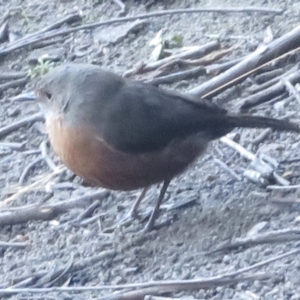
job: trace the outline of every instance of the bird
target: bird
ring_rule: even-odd
[[[151,231],[159,214],[159,208],[171,180],[188,169],[206,150],[209,143],[227,134],[237,127],[246,128],[270,128],[281,131],[300,132],[298,124],[287,121],[246,114],[234,114],[207,99],[200,99],[188,94],[162,88],[146,83],[121,77],[113,72],[92,64],[84,63],[66,63],[55,67],[39,79],[31,96],[23,97],[29,100],[36,100],[45,118],[45,123],[51,145],[55,153],[71,171],[91,184],[111,190],[124,191],[143,189],[133,206],[130,215],[134,216],[148,189],[155,184],[163,184],[156,202],[143,232]]]

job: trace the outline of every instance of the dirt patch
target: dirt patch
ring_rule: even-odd
[[[238,180],[216,162],[216,158],[226,163],[240,175],[249,163],[219,141],[212,143],[205,156],[184,174],[173,180],[168,190],[159,221],[167,224],[146,235],[144,239],[136,241],[137,232],[146,224],[137,220],[128,225],[106,233],[102,229],[113,225],[127,213],[138,193],[108,193],[102,200],[92,215],[100,215],[88,224],[73,222],[85,208],[76,207],[50,221],[31,221],[23,225],[5,226],[0,230],[0,241],[26,241],[30,244],[24,248],[1,248],[0,277],[0,287],[5,288],[21,281],[20,287],[32,286],[42,287],[53,281],[55,286],[64,284],[71,286],[136,283],[154,280],[188,279],[211,276],[239,269],[296,248],[297,242],[265,244],[243,249],[206,255],[223,242],[234,237],[246,236],[249,231],[258,224],[263,226],[263,231],[284,229],[299,226],[299,205],[281,205],[269,203],[275,198],[288,199],[298,198],[295,192],[271,192],[243,178]],[[283,13],[279,15],[252,13],[222,13],[181,14],[149,19],[142,26],[134,27],[122,38],[118,38],[112,43],[100,40],[101,34],[96,29],[77,32],[58,38],[56,43],[49,45],[57,57],[59,63],[67,61],[94,63],[121,74],[143,61],[147,62],[152,50],[147,44],[162,28],[164,37],[183,36],[183,46],[202,45],[218,38],[223,45],[240,45],[231,58],[241,57],[255,49],[266,38],[266,31],[269,26],[274,36],[278,37],[298,25],[300,8],[298,1],[264,1],[265,7],[283,9]],[[76,11],[82,12],[84,23],[101,21],[119,16],[121,10],[114,1],[33,1],[0,1],[1,12],[14,8],[9,21],[11,37],[33,33]],[[197,299],[300,299],[300,255],[277,261],[264,267],[262,271],[275,276],[276,280],[245,282],[233,285],[185,293],[177,293],[176,297],[192,296]],[[14,192],[24,169],[37,158],[40,145],[46,138],[42,122],[35,122],[10,133],[0,142],[0,186],[3,201]],[[240,6],[240,1],[212,1],[124,1],[129,10],[123,14],[134,15],[164,9],[195,7],[211,7]],[[31,87],[31,81],[25,86],[5,90],[1,95],[0,118],[1,127],[38,112],[38,106],[12,102],[11,97]],[[298,158],[299,141],[296,135],[284,133],[271,133],[259,147],[279,161]],[[84,186],[68,170],[61,175],[49,203],[60,201],[85,194],[96,189]],[[0,61],[0,71],[28,71],[28,59],[32,59],[32,49],[25,48],[10,54]],[[63,292],[53,292],[35,295],[23,294],[11,295],[12,299],[31,299],[35,297],[42,299],[92,299],[108,293],[89,290],[81,293]],[[258,112],[276,117],[300,110],[297,101],[290,101],[282,106],[273,104],[260,107]],[[249,80],[219,97],[218,101],[233,109],[236,98],[248,95]],[[43,188],[16,198],[10,205],[14,207],[40,203],[48,196]],[[44,161],[39,161],[24,180],[26,184],[34,182],[38,175],[51,172]],[[251,141],[261,133],[257,130],[236,130],[240,135],[240,143],[251,150]],[[208,78],[201,75],[199,78],[168,86],[183,91],[198,85]],[[290,180],[297,184],[298,162],[281,164],[278,173],[292,172],[295,176]],[[157,187],[152,187],[148,199],[141,207],[141,212],[147,212],[158,192]],[[65,276],[56,273],[63,265],[66,269],[80,263],[86,265]],[[5,142],[24,143],[20,150],[1,146]],[[176,209],[170,209],[174,203],[191,200],[189,204]],[[41,280],[47,273],[53,277],[45,285]],[[61,164],[50,148],[49,154],[56,164]],[[261,1],[252,1],[246,5],[261,6]],[[107,31],[115,32],[112,26],[107,26]],[[122,247],[123,251],[113,251]],[[289,60],[286,65],[294,63]]]

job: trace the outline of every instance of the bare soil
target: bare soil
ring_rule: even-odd
[[[297,191],[273,192],[251,182],[241,175],[248,164],[240,155],[217,140],[210,147],[205,155],[185,173],[171,182],[158,222],[158,227],[142,239],[137,238],[146,221],[142,219],[108,232],[104,231],[126,215],[139,191],[129,193],[110,192],[102,198],[98,207],[90,216],[102,214],[87,224],[76,222],[76,217],[88,207],[75,207],[49,221],[30,221],[20,225],[0,227],[0,241],[24,241],[29,243],[26,248],[0,247],[0,290],[23,280],[33,278],[33,282],[24,283],[19,287],[82,286],[135,283],[156,280],[189,279],[212,276],[252,265],[298,247],[298,242],[265,243],[255,246],[207,255],[223,242],[235,237],[245,237],[253,227],[262,226],[262,232],[299,226],[299,205],[282,205],[271,203],[274,198],[287,199],[297,199]],[[218,38],[222,45],[232,46],[241,43],[231,58],[237,58],[252,52],[264,39],[268,26],[276,39],[299,24],[300,3],[296,0],[284,1],[280,0],[248,1],[246,5],[283,9],[283,13],[278,15],[255,13],[209,13],[183,14],[147,19],[146,25],[113,43],[101,42],[99,29],[80,31],[59,38],[48,47],[59,52],[57,64],[68,61],[94,63],[120,74],[132,68],[142,61],[147,62],[152,50],[148,43],[162,28],[164,37],[183,36],[183,46],[202,45]],[[114,1],[72,0],[41,1],[35,0],[0,0],[0,17],[8,10],[15,7],[22,8],[11,13],[9,24],[11,32],[18,36],[33,33],[75,11],[81,11],[84,23],[95,22],[120,16],[120,8]],[[244,282],[228,286],[168,295],[169,297],[199,299],[300,299],[300,254],[273,262],[260,270],[278,279],[264,281]],[[13,194],[24,169],[38,157],[39,153],[28,154],[28,150],[38,150],[42,141],[48,140],[41,121],[15,130],[0,141],[0,187],[2,201]],[[261,130],[236,130],[240,135],[239,143],[251,151],[263,151],[280,162],[298,157],[299,139],[296,134],[272,132],[259,146],[252,146],[251,142],[260,134]],[[246,2],[237,0],[175,1],[124,1],[127,7],[126,15],[133,15],[165,9],[201,7],[227,7],[244,6]],[[13,102],[11,97],[32,87],[32,80],[25,86],[6,90],[1,94],[0,117],[0,128],[38,112],[39,108],[34,104]],[[67,171],[54,181],[53,196],[46,203],[65,200],[97,190],[83,185],[80,179]],[[10,299],[95,299],[112,291],[88,291],[81,292],[22,293],[10,295]],[[17,71],[28,71],[28,61],[35,49],[27,47],[0,58],[0,72]],[[251,111],[276,117],[300,110],[298,103],[294,100],[287,103],[283,102],[264,105]],[[17,197],[8,207],[15,207],[44,202],[48,195],[44,186]],[[249,80],[216,99],[223,105],[234,109],[235,99],[248,95]],[[299,162],[280,164],[277,171],[280,175],[291,172],[290,181],[295,184],[299,181]],[[45,162],[41,161],[28,173],[24,185],[34,182],[38,175],[51,173]],[[167,86],[183,92],[205,81],[208,77],[200,77],[183,83]],[[157,187],[153,187],[141,207],[141,215],[150,209],[159,191]],[[5,142],[25,143],[20,152],[1,145]],[[217,163],[217,158],[241,176],[240,181]],[[118,253],[97,258],[100,253],[123,248]],[[86,266],[68,273],[68,266],[81,263]],[[54,275],[43,283],[37,273]],[[63,266],[67,272],[59,277],[52,274]],[[62,164],[49,147],[49,154],[57,165]],[[107,26],[100,29],[115,35],[113,27]],[[174,205],[188,200],[190,204],[171,209]],[[299,121],[298,113],[293,119]]]

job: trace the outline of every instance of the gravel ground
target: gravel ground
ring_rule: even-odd
[[[297,241],[291,242],[263,243],[211,253],[223,243],[233,238],[250,236],[254,234],[299,227],[299,204],[277,204],[272,200],[279,199],[286,202],[298,199],[297,191],[272,191],[251,182],[242,176],[243,170],[250,164],[232,149],[217,141],[212,143],[205,155],[185,173],[172,181],[158,221],[159,227],[141,238],[138,232],[145,226],[145,220],[136,220],[125,226],[106,231],[127,213],[139,191],[127,193],[121,192],[103,192],[97,207],[89,217],[99,215],[87,223],[78,222],[77,217],[93,202],[88,200],[85,206],[75,204],[67,213],[55,215],[50,221],[30,221],[20,225],[0,227],[0,242],[27,242],[27,247],[0,247],[0,296],[2,300],[1,289],[22,282],[18,287],[81,286],[140,283],[155,280],[174,280],[204,278],[241,269],[298,248]],[[218,39],[223,47],[239,45],[228,58],[238,58],[253,51],[267,36],[268,28],[276,38],[292,30],[299,22],[300,4],[298,0],[284,1],[279,0],[265,1],[252,0],[246,5],[283,9],[283,14],[239,13],[213,13],[181,14],[147,19],[139,25],[128,22],[134,28],[125,36],[116,37],[122,29],[109,26],[76,32],[57,38],[45,48],[32,49],[28,47],[15,51],[0,59],[1,72],[16,71],[28,71],[30,62],[44,53],[50,53],[57,58],[56,64],[69,61],[94,63],[121,74],[142,62],[147,62],[153,49],[148,43],[162,29],[164,39],[182,35],[184,46],[202,45]],[[241,7],[245,2],[236,0],[184,1],[124,1],[128,10],[122,13],[119,6],[113,1],[71,0],[42,1],[32,0],[0,0],[1,16],[10,9],[9,27],[11,39],[37,31],[72,13],[79,12],[83,17],[82,23],[96,22],[124,15],[135,15],[165,9],[211,7]],[[300,254],[269,263],[259,270],[272,278],[267,280],[244,281],[219,287],[171,293],[167,297],[190,299],[300,299]],[[0,143],[0,185],[2,202],[18,191],[21,174],[27,166],[40,156],[38,150],[42,142],[47,140],[42,122],[34,122],[20,128],[3,137]],[[251,152],[261,151],[279,161],[278,174],[291,174],[289,180],[295,184],[299,181],[300,168],[297,162],[286,162],[292,158],[298,158],[299,141],[296,134],[271,132],[258,146],[251,142],[260,134],[261,130],[236,130],[240,143]],[[49,182],[54,184],[53,197],[47,200],[49,194],[43,185],[15,198],[8,204],[2,205],[0,211],[9,208],[45,202],[49,204],[88,194],[100,190],[86,186],[69,171],[65,171]],[[34,79],[26,84],[1,91],[0,122],[1,127],[39,112],[35,104],[13,102],[11,97],[31,88]],[[86,290],[82,292],[21,293],[10,295],[10,299],[96,299],[111,292]],[[279,117],[300,110],[296,100],[278,102],[262,105],[250,112]],[[220,96],[215,100],[232,109],[236,108],[236,100],[249,95],[250,79]],[[38,178],[52,172],[42,159],[32,168],[24,179],[25,185],[35,182]],[[184,92],[209,78],[201,76],[195,79],[187,80],[167,86]],[[148,212],[159,190],[153,186],[148,197],[141,206],[141,214]],[[240,181],[219,164],[220,160],[241,176]],[[22,147],[18,151],[2,145],[7,142],[21,143]],[[281,68],[290,68],[298,57],[294,57],[282,63]],[[61,163],[49,147],[48,153],[58,167]],[[298,113],[292,119],[299,121]],[[180,202],[186,204],[174,208]]]

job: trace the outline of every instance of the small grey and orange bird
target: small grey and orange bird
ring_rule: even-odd
[[[296,124],[286,121],[256,116],[244,115],[233,115],[209,101],[201,99],[196,101],[191,96],[161,89],[149,84],[125,79],[111,72],[104,70],[97,66],[88,64],[67,64],[55,68],[48,72],[36,85],[34,97],[40,106],[45,116],[50,142],[55,152],[66,166],[76,174],[95,185],[109,189],[127,191],[143,188],[142,196],[138,198],[132,209],[132,213],[135,213],[147,189],[154,184],[163,183],[159,196],[145,229],[150,230],[153,226],[158,214],[160,205],[170,181],[177,175],[186,170],[205,150],[209,142],[225,135],[237,127],[262,128],[270,127],[277,130],[300,132],[300,128]]]

